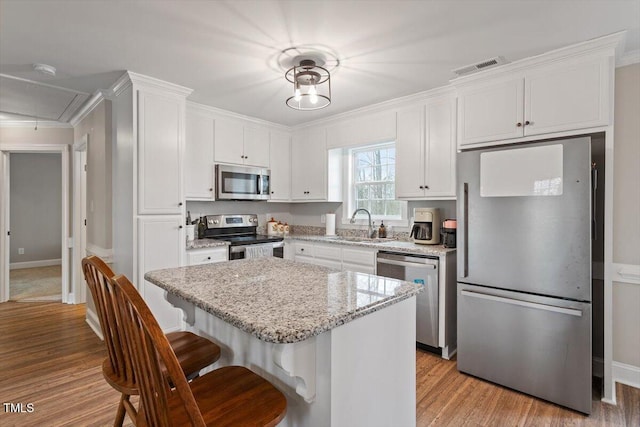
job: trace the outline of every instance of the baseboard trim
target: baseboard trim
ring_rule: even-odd
[[[87,307],[86,312],[86,322],[98,337],[102,340],[104,340],[99,321],[96,314]]]
[[[109,249],[100,247],[96,245],[91,244],[87,244],[86,250],[88,255],[94,255],[99,257],[106,263],[113,263],[113,249]]]
[[[10,270],[19,269],[50,266],[61,265],[63,260],[59,259],[50,259],[48,260],[31,261],[23,262],[18,262],[10,263]]]
[[[623,384],[636,388],[640,389],[640,367],[635,366],[626,364],[619,362],[614,361],[612,364],[612,376],[614,381]]]

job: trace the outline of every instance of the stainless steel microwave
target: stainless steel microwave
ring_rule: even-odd
[[[216,167],[216,196],[218,200],[268,200],[270,193],[270,169],[253,167],[225,165],[219,164]]]

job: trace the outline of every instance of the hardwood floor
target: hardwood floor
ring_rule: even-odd
[[[58,303],[31,303],[10,302],[0,304],[0,396],[3,406],[0,410],[0,426],[112,426],[119,396],[104,380],[101,373],[101,363],[105,356],[104,346],[85,322],[85,310],[83,305],[65,305]],[[417,426],[640,426],[640,390],[621,385],[617,386],[618,406],[604,404],[594,397],[592,415],[588,417],[546,402],[458,373],[454,361],[448,361],[419,350],[417,357]],[[8,412],[8,403],[24,403],[23,413]],[[28,412],[27,403],[33,404],[33,412]],[[130,426],[129,420],[125,417],[125,424]]]

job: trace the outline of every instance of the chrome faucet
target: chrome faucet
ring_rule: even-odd
[[[363,208],[359,208],[354,211],[350,220],[350,223],[353,224],[355,223],[355,219],[356,215],[359,211],[361,211],[365,212],[368,216],[368,237],[370,238],[374,238],[376,233],[376,232],[375,228],[374,230],[372,224],[371,215],[370,213],[367,209]]]

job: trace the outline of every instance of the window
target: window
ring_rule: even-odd
[[[363,208],[368,210],[374,219],[383,220],[395,220],[406,221],[406,202],[395,200],[395,143],[383,143],[349,150],[350,165],[349,196],[349,212],[345,214],[350,216],[356,209]]]

